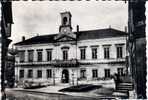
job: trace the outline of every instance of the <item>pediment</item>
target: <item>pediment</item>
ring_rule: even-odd
[[[60,35],[56,37],[56,40],[60,42],[63,41],[74,41],[75,39],[75,37],[70,36],[66,34],[58,34]]]

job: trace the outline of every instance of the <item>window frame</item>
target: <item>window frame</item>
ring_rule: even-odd
[[[98,59],[97,55],[98,53],[97,49],[98,50],[99,49],[95,48],[90,49],[92,50],[92,59]]]
[[[38,62],[42,62],[43,60],[43,50],[37,50],[37,60]],[[41,55],[40,56],[40,54],[41,54]]]
[[[68,49],[63,49],[62,52],[63,56],[63,60],[68,60]]]
[[[80,78],[82,79],[86,79],[87,78],[86,73],[86,69],[80,69]]]
[[[20,62],[25,62],[25,50],[23,51],[19,51],[19,56]]]
[[[98,78],[98,69],[92,69],[92,78]]]
[[[19,78],[24,78],[24,74],[25,76],[24,71],[25,73],[24,69],[20,69],[19,72]],[[23,71],[23,73],[20,72]]]
[[[46,57],[47,61],[51,61],[52,59],[52,50],[46,50],[47,58]]]
[[[37,70],[37,78],[42,78],[42,70]]]
[[[46,77],[48,78],[52,78],[52,69],[46,69]]]
[[[104,46],[104,59],[110,59],[110,46]]]
[[[28,62],[33,62],[34,60],[34,50],[28,50]]]
[[[111,74],[110,69],[104,69],[104,77],[106,78],[110,78],[111,76]]]
[[[28,69],[28,72],[27,77],[29,78],[33,78],[33,69]]]
[[[116,54],[117,52],[117,58],[123,58],[123,46],[116,46],[116,52],[117,50]]]
[[[81,60],[85,60],[86,58],[86,48],[80,48],[80,58]]]

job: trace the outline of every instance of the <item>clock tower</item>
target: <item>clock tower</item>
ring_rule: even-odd
[[[75,41],[76,37],[76,36],[77,35],[72,32],[71,19],[72,16],[70,12],[62,12],[61,15],[61,24],[59,28],[59,33],[55,38],[55,40],[61,41],[62,39],[62,41],[65,40],[63,41],[74,39]]]
[[[61,24],[59,28],[59,33],[63,34],[67,34],[72,33],[71,20],[72,15],[71,14],[70,12],[65,12],[61,13]]]

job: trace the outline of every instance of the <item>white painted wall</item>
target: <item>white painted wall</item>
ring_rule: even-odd
[[[110,49],[110,58],[116,58],[116,46],[114,45],[119,44],[124,44],[122,43],[126,44],[126,37],[118,37],[116,38],[107,38],[103,39],[87,40],[83,40],[78,42],[77,49],[76,47],[76,45],[72,45],[69,43],[62,43],[58,46],[54,46],[53,44],[39,44],[29,45],[17,46],[15,47],[19,50],[23,50],[27,51],[25,53],[25,59],[26,63],[28,59],[27,55],[28,56],[27,50],[29,50],[33,49],[34,51],[34,61],[37,61],[37,55],[36,50],[39,49],[43,49],[43,61],[47,61],[46,50],[47,49],[51,48],[53,49],[52,52],[53,61],[54,59],[58,59],[62,60],[63,56],[62,58],[62,52],[61,48],[64,46],[68,46],[69,47],[68,56],[69,59],[73,59],[76,58],[76,50],[77,50],[77,59],[81,60],[80,59],[80,49],[79,47],[83,46],[87,46],[86,49],[86,60],[92,61],[90,60],[92,60],[92,56],[91,47],[92,45],[96,45],[100,46],[96,48],[98,48],[98,60],[101,59],[105,59],[103,58],[104,56],[103,45],[111,44]],[[125,58],[126,54],[126,45],[124,45],[123,48],[124,49],[123,52],[123,58]]]
[[[68,46],[69,48],[68,55],[68,59],[72,59],[76,58],[80,61],[78,62],[89,63],[93,64],[91,65],[80,65],[80,67],[78,68],[68,68],[70,81],[71,79],[72,81],[72,70],[74,70],[74,76],[75,78],[80,77],[80,68],[86,68],[87,74],[87,80],[91,80],[92,78],[92,69],[98,69],[98,77],[104,77],[104,70],[105,68],[109,68],[111,70],[111,74],[117,73],[117,68],[121,67],[125,68],[125,65],[116,65],[112,66],[108,64],[99,64],[100,63],[105,63],[109,61],[118,61],[116,58],[116,44],[125,44],[123,47],[123,59],[119,59],[125,61],[126,53],[126,37],[117,37],[113,38],[108,38],[100,39],[86,40],[78,41],[78,45],[71,45],[71,43],[60,43],[60,45],[58,46],[54,46],[54,45],[50,43],[46,44],[39,44],[29,45],[17,46],[15,47],[19,50],[25,50],[25,60],[29,65],[29,62],[27,62],[27,50],[33,49],[34,51],[34,61],[37,61],[37,56],[36,50],[39,49],[43,49],[43,61],[47,61],[46,49],[52,49],[52,59],[58,59],[62,60],[62,52],[61,48],[64,46]],[[55,78],[56,82],[61,82],[61,80],[62,72],[64,68],[54,68],[54,66],[36,67],[31,67],[30,65],[30,68],[33,68],[34,78],[34,80],[41,80],[39,81],[47,80],[51,82],[53,82],[53,78],[49,79],[46,78],[46,69],[50,68],[54,70],[55,72]],[[112,58],[108,60],[104,59],[104,52],[103,45],[107,45],[110,44],[110,58]],[[98,45],[98,59],[94,60],[93,61],[92,56],[91,47],[93,45]],[[80,60],[80,46],[87,46],[86,51],[86,60]],[[36,73],[38,69],[42,69],[42,74],[43,74],[41,79],[37,79],[37,73]],[[29,68],[27,67],[20,67],[17,69],[21,69],[21,68],[25,69],[25,78],[23,79],[27,79],[27,72]],[[21,64],[23,63],[19,63],[16,65]],[[76,49],[77,51],[77,56],[76,53]],[[17,73],[18,75],[20,74],[18,73]],[[96,64],[97,62],[98,64]]]

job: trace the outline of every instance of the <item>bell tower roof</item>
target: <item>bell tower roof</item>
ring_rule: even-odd
[[[69,14],[71,18],[72,16],[70,12],[71,11],[66,11],[64,12],[59,13],[62,15],[67,14]]]

